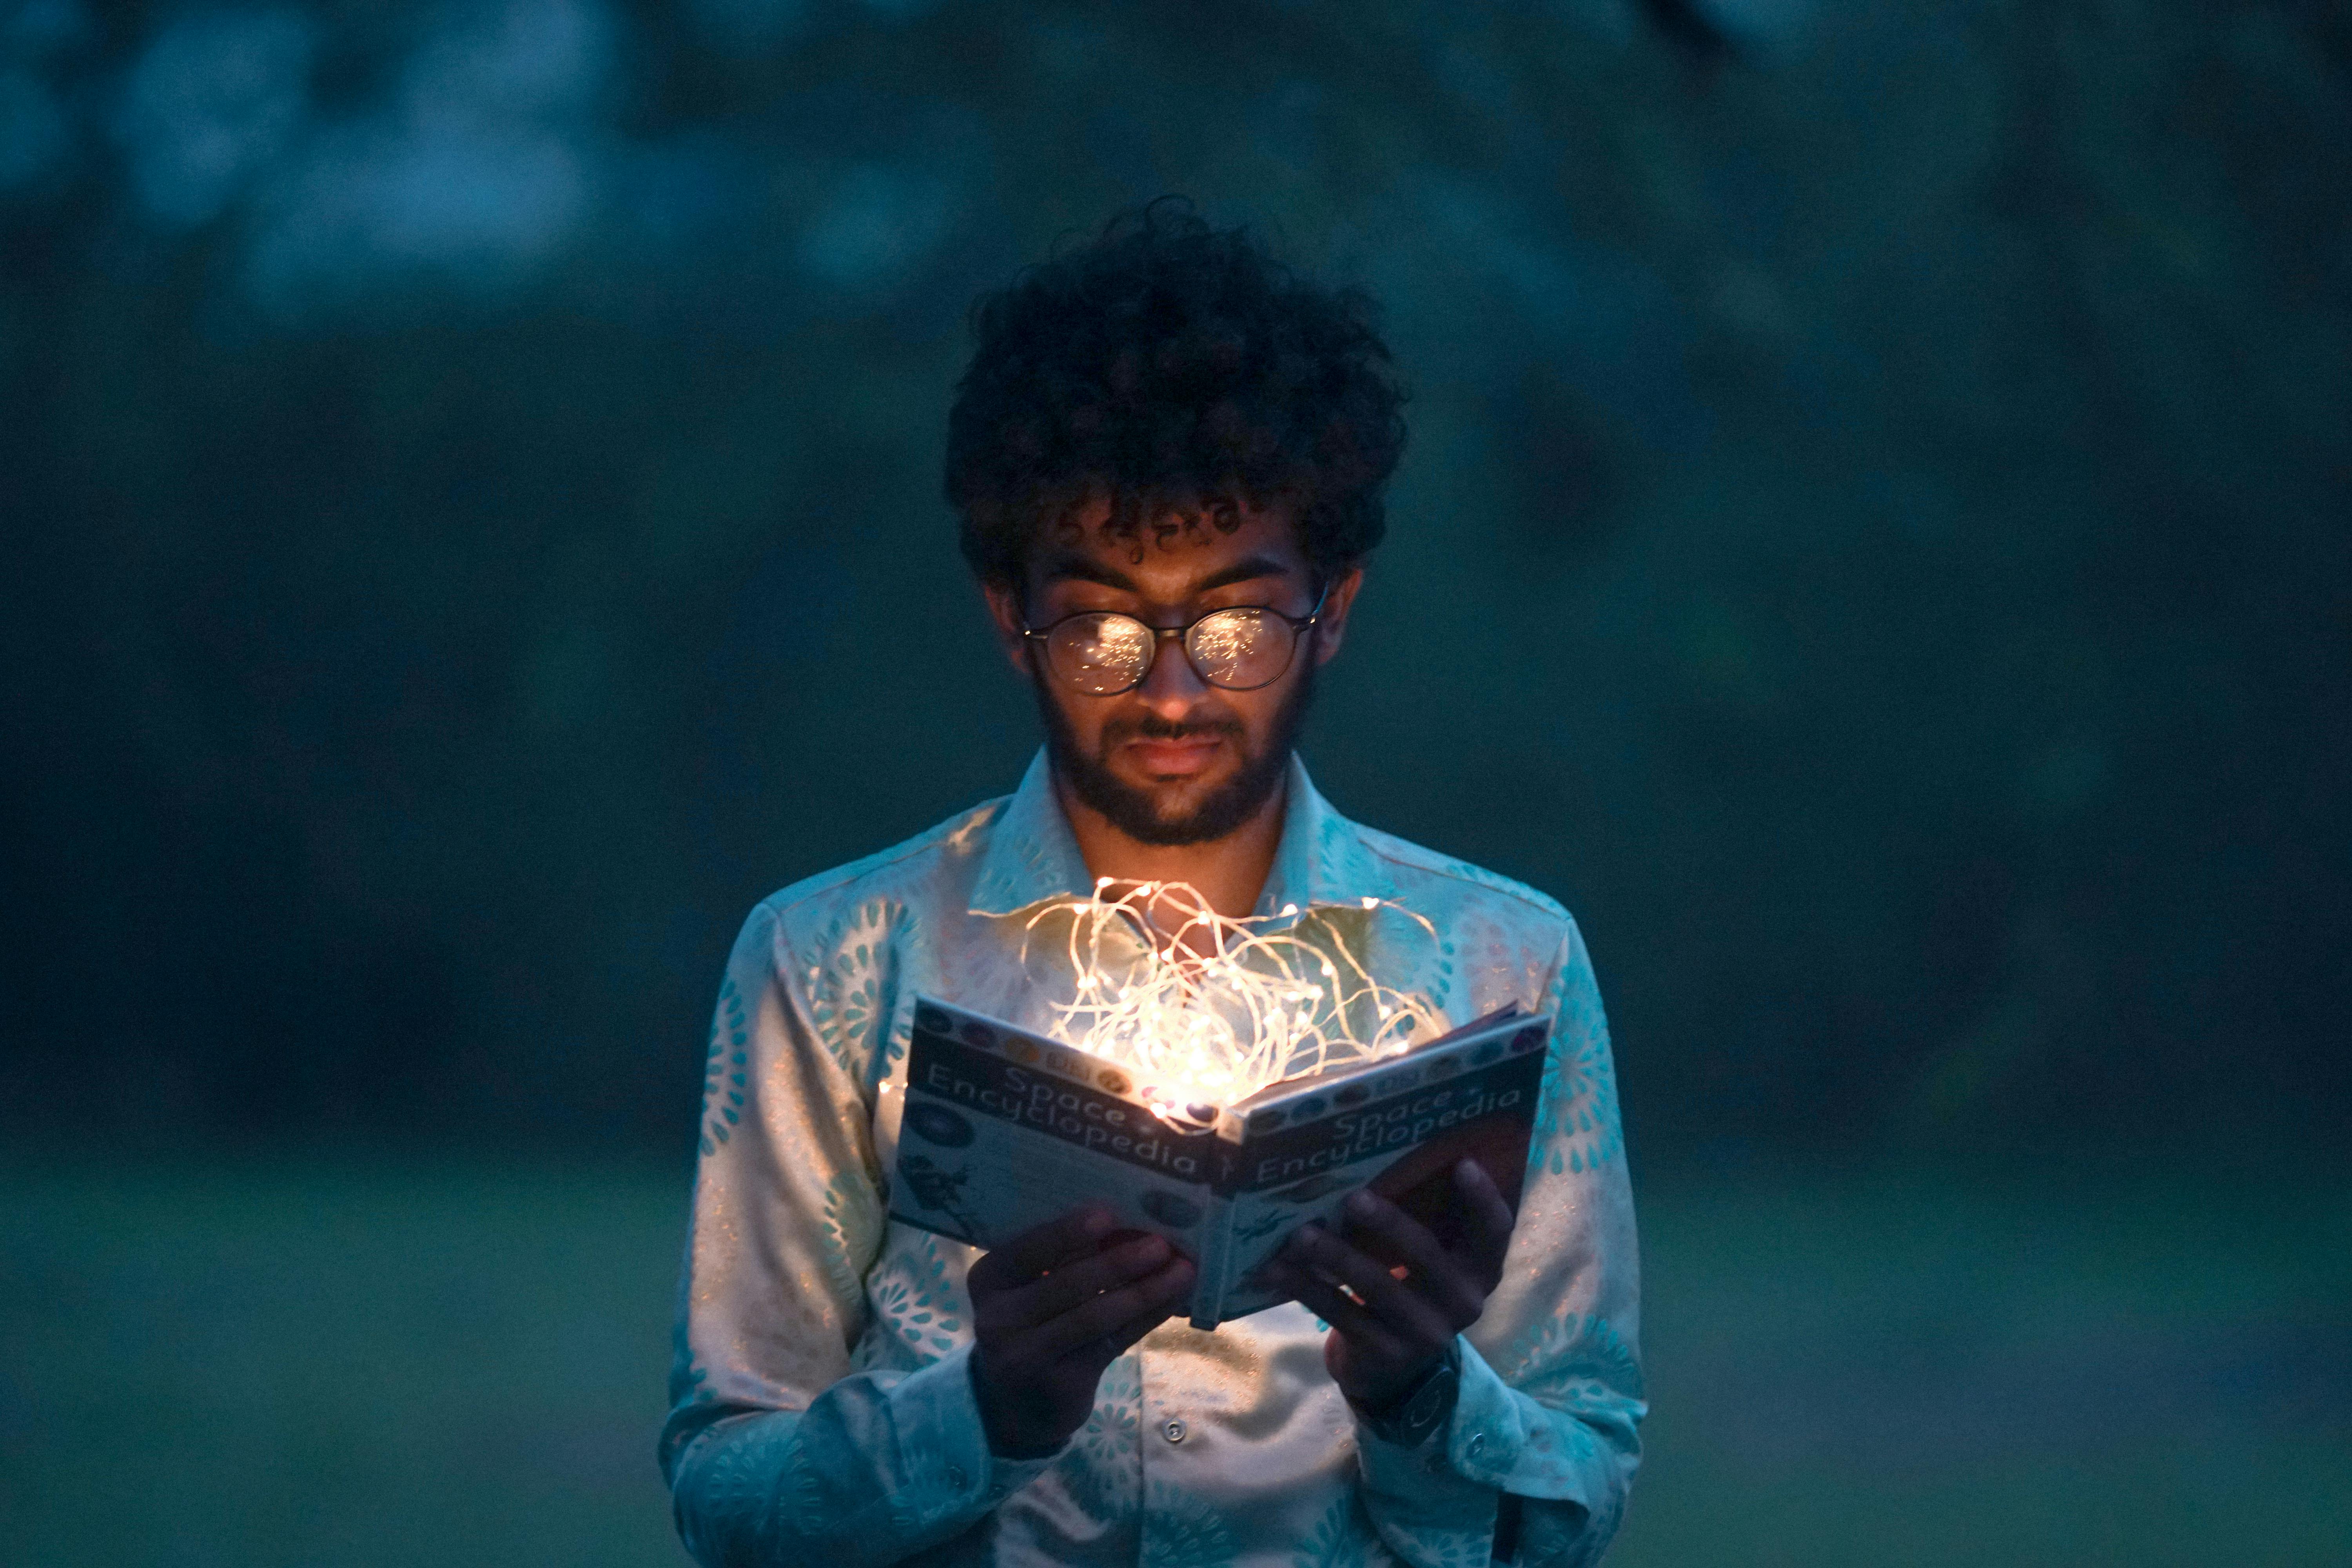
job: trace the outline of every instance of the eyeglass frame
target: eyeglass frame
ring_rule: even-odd
[[[1151,656],[1135,679],[1127,686],[1107,692],[1078,691],[1080,695],[1107,698],[1123,695],[1142,686],[1157,666],[1163,639],[1175,637],[1196,678],[1215,690],[1258,691],[1280,680],[1295,664],[1300,636],[1318,624],[1331,584],[1327,578],[1308,616],[1297,618],[1271,605],[1223,605],[1205,612],[1180,626],[1161,628],[1123,611],[1081,610],[1061,617],[1041,628],[1023,625],[1023,638],[1046,640],[1060,626],[1091,616],[1115,616],[1133,622],[1153,635]],[[1229,687],[1208,678],[1196,662],[1187,641],[1192,631],[1208,618],[1240,610],[1258,611],[1276,616],[1287,625],[1292,634],[1289,656],[1281,670],[1255,686]],[[1049,644],[1045,667],[1052,672]],[[1063,676],[1063,684],[1076,689],[1075,683]]]

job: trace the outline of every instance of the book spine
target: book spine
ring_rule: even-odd
[[[1233,1248],[1232,1241],[1234,1204],[1230,1197],[1218,1193],[1209,1198],[1209,1215],[1202,1229],[1202,1255],[1196,1263],[1197,1279],[1191,1305],[1190,1322],[1194,1329],[1213,1331],[1221,1321]]]

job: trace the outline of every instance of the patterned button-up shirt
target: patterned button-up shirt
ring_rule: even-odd
[[[1322,1322],[1295,1302],[1202,1331],[1171,1319],[1107,1370],[1090,1419],[1050,1458],[1015,1461],[991,1455],[970,1382],[971,1312],[963,1281],[977,1251],[885,1218],[915,994],[919,990],[1040,1030],[1075,983],[1046,943],[1022,940],[1041,905],[1087,896],[1093,885],[1040,754],[1018,789],[881,854],[792,886],[756,907],[733,951],[715,1013],[663,1461],[683,1540],[704,1564],[1093,1563],[1174,1568],[1484,1568],[1495,1548],[1501,1497],[1518,1499],[1517,1559],[1531,1565],[1593,1563],[1615,1532],[1638,1455],[1635,1237],[1606,1028],[1588,958],[1574,921],[1541,893],[1349,821],[1328,805],[1293,759],[1282,838],[1258,911],[1307,938],[1342,941],[1384,984],[1418,995],[1455,1025],[1515,1000],[1557,1018],[1522,1201],[1502,1280],[1475,1324],[1455,1341],[1459,1390],[1450,1421],[1413,1450],[1382,1441],[1356,1418],[1325,1368]]]

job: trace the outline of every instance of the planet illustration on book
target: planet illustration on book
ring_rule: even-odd
[[[903,1114],[906,1129],[928,1142],[950,1148],[962,1147],[971,1144],[976,1136],[975,1129],[965,1118],[950,1110],[929,1104],[909,1104]]]
[[[1184,1229],[1198,1225],[1203,1212],[1198,1204],[1173,1193],[1159,1190],[1149,1190],[1139,1200],[1139,1205],[1149,1216],[1172,1228]]]

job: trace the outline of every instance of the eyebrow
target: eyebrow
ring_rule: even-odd
[[[1045,571],[1044,579],[1047,584],[1069,581],[1089,582],[1124,592],[1139,592],[1133,581],[1121,573],[1097,564],[1081,556],[1066,555],[1058,558]]]
[[[1122,592],[1141,594],[1134,581],[1123,574],[1081,556],[1070,555],[1058,558],[1045,571],[1045,582],[1084,581]],[[1270,556],[1249,556],[1188,586],[1186,598],[1223,587],[1265,577],[1286,575],[1289,568]]]

